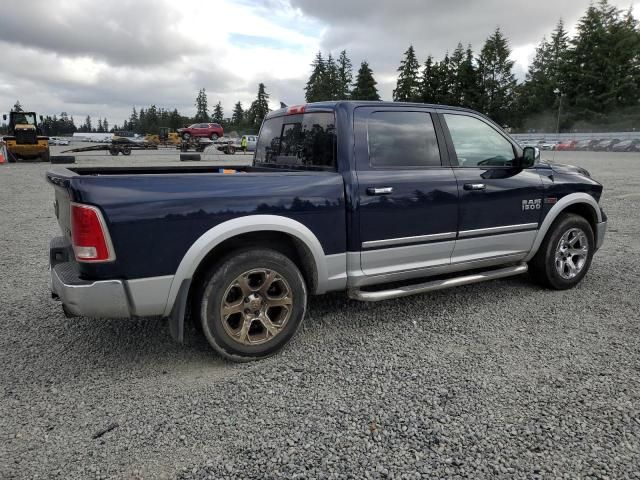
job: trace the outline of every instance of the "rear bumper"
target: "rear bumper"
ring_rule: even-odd
[[[603,244],[607,228],[607,222],[606,220],[604,221],[596,224],[596,230],[595,234],[596,240],[596,250],[600,249]]]
[[[82,279],[77,268],[77,264],[74,260],[67,240],[62,237],[55,237],[50,244],[50,268],[52,297],[61,300],[65,314],[73,316],[83,316],[99,318],[126,318],[162,316],[167,305],[168,294],[173,280],[173,276],[152,277],[128,280],[120,279],[99,280],[95,281]]]
[[[80,279],[72,264],[68,262],[57,264],[51,268],[51,288],[53,296],[61,300],[66,313],[79,316],[115,318],[128,318],[132,315],[123,280],[111,280],[90,282]]]

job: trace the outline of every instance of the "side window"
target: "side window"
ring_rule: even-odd
[[[491,166],[513,166],[515,155],[512,144],[488,124],[476,118],[464,115],[454,114],[446,114],[444,115],[452,140],[458,161],[458,165],[462,167]]]
[[[336,148],[335,135],[335,119],[333,113],[307,113],[302,115],[294,115],[270,118],[263,122],[256,149],[255,163],[277,165],[285,167],[290,166],[313,169],[330,170],[335,170],[335,152]]]
[[[429,113],[423,112],[380,111],[372,113],[369,117],[367,127],[368,133],[369,160],[372,167],[418,167],[441,166],[440,154],[432,118]]]

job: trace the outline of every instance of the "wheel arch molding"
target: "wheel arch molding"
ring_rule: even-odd
[[[591,218],[586,218],[592,226],[595,236],[595,230],[593,222],[600,223],[603,221],[602,214],[598,203],[593,196],[583,192],[577,192],[562,197],[551,209],[547,214],[541,224],[533,244],[531,251],[524,261],[529,261],[534,257],[548,232],[559,215],[565,212],[577,212],[573,209],[579,208],[579,210],[588,209]]]
[[[249,215],[224,222],[208,230],[195,241],[183,257],[174,276],[165,307],[164,316],[170,316],[182,284],[186,280],[190,281],[198,269],[216,247],[228,240],[248,234],[273,232],[287,235],[304,246],[307,254],[304,259],[313,261],[313,283],[315,287],[315,293],[322,293],[326,292],[329,275],[324,249],[315,235],[309,228],[297,221],[286,217],[275,215]],[[263,246],[258,243],[258,247]]]

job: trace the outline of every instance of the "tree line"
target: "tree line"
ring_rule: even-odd
[[[607,0],[601,0],[596,4],[591,4],[578,22],[576,35],[570,39],[561,19],[548,39],[543,38],[523,82],[518,83],[513,72],[514,61],[510,60],[511,51],[508,40],[498,27],[486,40],[479,53],[475,54],[471,45],[458,44],[451,54],[447,53],[438,61],[430,55],[421,64],[413,46],[407,48],[398,68],[396,87],[393,91],[393,101],[431,103],[467,107],[486,114],[502,125],[522,130],[556,131],[559,111],[561,131],[597,129],[640,129],[640,34],[637,21],[630,10],[623,12],[609,4]],[[362,100],[380,100],[375,79],[367,62],[363,61],[354,81],[347,51],[342,51],[336,61],[330,53],[325,59],[319,52],[311,65],[311,73],[304,89],[307,102],[347,99]]]
[[[167,127],[174,131],[189,124],[214,122],[220,124],[228,131],[237,131],[241,133],[257,133],[264,118],[269,111],[269,95],[264,84],[260,82],[256,98],[246,110],[240,101],[235,104],[231,117],[226,118],[221,102],[217,102],[210,115],[207,96],[205,88],[200,89],[195,101],[196,113],[194,117],[184,116],[175,108],[171,110],[154,105],[137,109],[133,107],[129,118],[124,121],[122,125],[111,125],[106,118],[99,118],[96,124],[88,114],[80,126],[76,126],[73,117],[64,112],[59,115],[45,116],[40,126],[45,134],[52,136],[71,135],[75,132],[94,133],[102,133],[122,131],[132,131],[139,134],[158,133],[161,127]],[[11,110],[22,111],[22,105],[17,101]],[[7,134],[7,126],[4,122],[0,127],[0,133]]]

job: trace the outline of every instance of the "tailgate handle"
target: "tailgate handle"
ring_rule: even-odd
[[[368,187],[367,190],[367,194],[370,195],[387,195],[392,193],[393,191],[393,187]]]
[[[468,183],[464,184],[464,189],[467,190],[474,190],[472,191],[484,190],[486,189],[486,185],[482,183]]]

